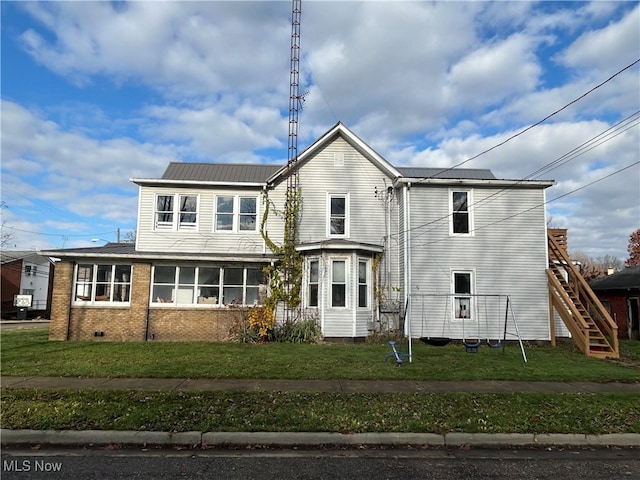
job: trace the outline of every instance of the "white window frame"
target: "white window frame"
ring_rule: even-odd
[[[177,194],[178,203],[176,201],[176,206],[178,213],[177,221],[178,223],[178,230],[198,230],[198,225],[200,205],[200,196],[197,194]],[[195,212],[187,211],[188,210],[183,211],[181,206],[183,197],[195,197]],[[182,214],[191,214],[195,215],[195,222],[182,222]]]
[[[214,232],[223,234],[252,233],[258,232],[259,214],[260,214],[259,207],[260,203],[258,195],[245,195],[219,194],[214,197],[214,207],[213,230]],[[218,198],[232,198],[232,212],[218,212]],[[232,225],[231,229],[218,229],[218,216],[219,214],[232,216]],[[241,212],[242,199],[251,199],[255,201],[255,213],[245,212]],[[255,215],[254,229],[246,229],[242,227],[241,217],[252,215]]]
[[[326,233],[327,237],[336,238],[348,238],[350,235],[350,193],[327,193],[326,206]],[[344,228],[344,233],[339,234],[331,232],[331,222],[332,218],[331,205],[331,200],[335,198],[343,198],[345,201]]]
[[[457,269],[451,271],[451,279],[452,319],[458,321],[477,321],[475,295],[475,271],[472,269]],[[470,287],[470,293],[456,292],[456,275],[469,275]],[[461,305],[466,306],[465,310],[469,312],[465,315],[459,314],[458,309]]]
[[[195,193],[156,193],[154,199],[154,230],[167,231],[191,231],[198,230],[200,215],[200,195]],[[181,205],[183,197],[196,197],[196,212],[182,211]],[[158,201],[159,197],[172,197],[172,206],[171,210],[158,210]],[[195,222],[182,222],[181,218],[183,214],[195,214],[196,219]],[[161,223],[158,219],[159,213],[171,214],[171,222],[165,221]]]
[[[76,305],[95,306],[127,306],[131,303],[133,268],[132,264],[120,263],[99,263],[88,262],[84,263],[79,263],[74,266],[74,270],[72,290],[72,304]],[[78,299],[78,272],[81,267],[92,266],[91,279],[82,282],[82,285],[89,286],[90,290],[89,295],[85,295],[84,298]],[[111,266],[111,272],[110,279],[108,282],[98,281],[98,266]],[[96,300],[97,286],[105,284],[109,284],[109,300]],[[128,289],[128,300],[124,301],[114,300],[115,291],[118,284]],[[129,267],[128,280],[124,281],[117,281],[116,276],[116,267],[123,267]]]
[[[359,257],[357,260],[356,283],[357,294],[356,295],[356,302],[357,308],[362,310],[366,310],[370,309],[371,305],[371,288],[372,284],[371,279],[371,259],[367,258]],[[366,295],[365,297],[366,303],[363,307],[360,304],[361,297],[360,292],[361,285],[366,287]],[[360,283],[360,268],[361,264],[365,264],[365,283]]]
[[[351,281],[350,272],[350,263],[348,257],[329,257],[329,264],[330,266],[328,279],[329,291],[329,308],[339,310],[350,309],[350,285]],[[334,262],[343,262],[345,266],[344,293],[344,306],[334,306],[333,291],[334,279],[333,281],[334,267]],[[336,282],[336,284],[343,284],[340,282]]]
[[[305,303],[308,308],[319,308],[321,303],[321,287],[322,283],[321,260],[319,257],[312,257],[307,260],[307,266],[305,288]],[[317,303],[314,305],[311,304],[311,285],[315,285],[317,289]],[[312,282],[311,273],[311,267],[312,263],[317,263],[317,280]]]
[[[473,189],[460,189],[450,188],[449,191],[449,232],[450,236],[473,236],[474,232],[473,196]],[[468,232],[464,233],[460,233],[454,232],[454,218],[456,214],[454,210],[454,203],[453,199],[454,193],[465,193],[467,196],[467,210]]]

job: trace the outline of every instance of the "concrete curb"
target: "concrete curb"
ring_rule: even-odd
[[[388,446],[411,445],[422,445],[446,447],[475,446],[601,446],[640,447],[640,433],[595,435],[577,434],[504,434],[466,433],[454,432],[445,434],[423,433],[368,433],[346,434],[327,432],[205,432],[102,431],[96,430],[81,431],[61,430],[18,430],[0,429],[0,440],[3,445],[91,445],[96,446],[114,444],[141,446],[153,445],[160,446],[178,446],[195,448],[256,445],[277,447],[339,445],[353,446],[364,445],[384,445]]]

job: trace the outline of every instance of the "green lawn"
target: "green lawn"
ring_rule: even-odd
[[[24,429],[191,431],[311,431],[348,433],[361,432],[387,432],[444,433],[453,431],[495,433],[571,433],[592,434],[640,432],[639,395],[627,394],[396,394],[345,394],[278,392],[141,392],[88,390],[84,391],[4,389],[0,417],[2,428]]]
[[[1,359],[0,374],[8,376],[136,377],[169,378],[257,378],[300,379],[395,379],[418,380],[482,380],[640,382],[640,342],[621,342],[624,360],[616,362],[585,357],[568,343],[555,348],[538,346],[526,347],[528,362],[524,364],[518,344],[509,344],[505,351],[482,346],[477,354],[466,353],[462,345],[435,347],[413,342],[413,363],[397,367],[394,362],[384,362],[384,356],[391,351],[386,344],[328,345],[310,345],[273,343],[256,345],[209,343],[172,343],[54,342],[48,341],[46,330],[5,331],[0,335]]]
[[[277,392],[188,392],[12,389],[3,388],[0,426],[10,429],[30,429],[190,431],[302,431],[351,432],[400,432],[571,433],[592,434],[640,432],[640,394],[478,394],[474,393],[356,394]],[[418,342],[414,344],[414,362],[398,367],[383,360],[390,348],[383,344],[341,345],[304,345],[274,344],[252,345],[198,343],[152,343],[48,342],[46,330],[7,331],[0,335],[1,375],[115,377],[261,378],[302,379],[306,378],[373,379],[576,381],[640,381],[640,342],[621,342],[622,356],[621,361],[607,361],[587,358],[568,344],[557,347],[527,347],[529,362],[524,364],[518,345],[508,345],[506,352],[482,346],[477,354],[467,354],[462,346],[431,347]]]

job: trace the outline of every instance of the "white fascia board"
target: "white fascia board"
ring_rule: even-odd
[[[163,261],[191,261],[214,262],[236,262],[259,263],[266,263],[277,260],[279,258],[273,255],[241,256],[223,256],[196,254],[182,254],[178,255],[164,254],[159,255],[150,253],[148,254],[143,253],[129,254],[103,253],[70,253],[67,255],[62,255],[58,252],[48,252],[57,258],[76,258],[122,260],[120,259],[132,260]]]
[[[229,182],[209,181],[187,180],[155,179],[131,178],[130,181],[140,186],[185,186],[194,187],[192,186],[201,187],[211,186],[220,187],[247,187],[266,188],[267,183],[263,182]]]
[[[493,179],[447,179],[433,178],[425,179],[405,178],[398,178],[394,183],[394,187],[403,184],[407,184],[411,186],[426,185],[437,185],[442,186],[451,185],[474,186],[490,186],[516,188],[549,188],[557,183],[553,180],[515,180]]]

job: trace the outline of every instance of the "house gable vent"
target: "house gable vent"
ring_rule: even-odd
[[[339,167],[344,166],[344,153],[342,152],[334,152],[333,155],[333,160],[334,166]]]

